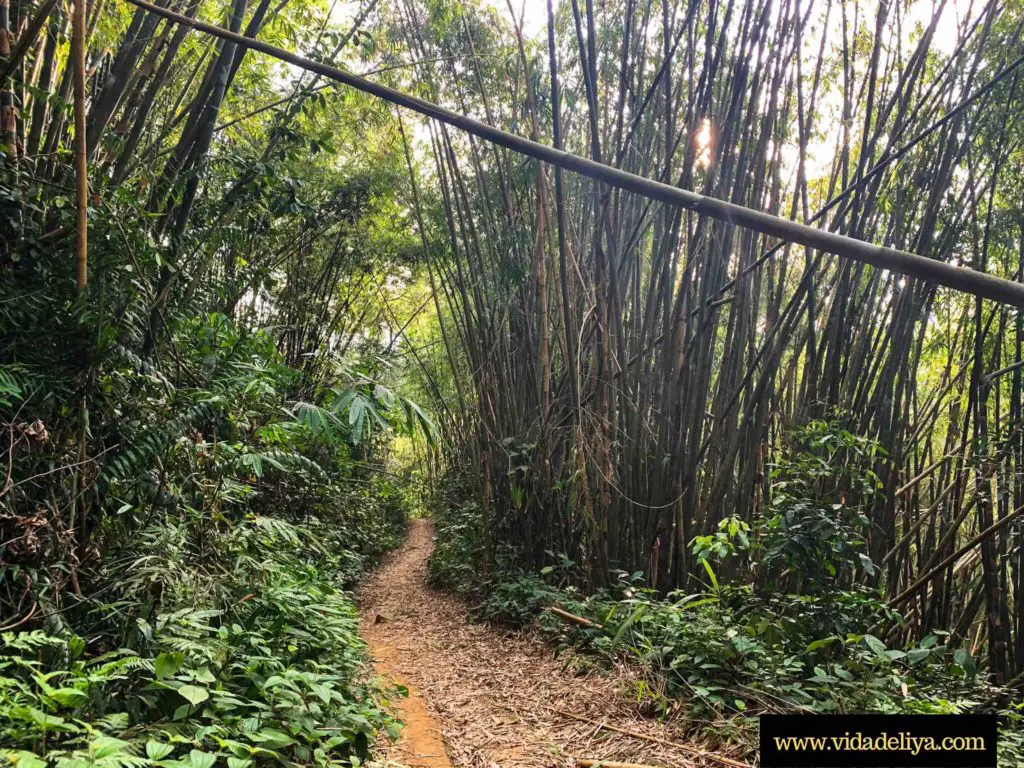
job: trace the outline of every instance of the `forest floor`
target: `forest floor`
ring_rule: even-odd
[[[387,764],[433,768],[460,766],[475,768],[533,768],[573,765],[576,757],[670,767],[715,765],[692,741],[682,742],[678,725],[638,717],[637,686],[643,679],[639,670],[623,666],[580,672],[565,653],[559,658],[531,632],[507,632],[493,626],[468,622],[466,604],[433,588],[427,583],[427,561],[433,546],[433,530],[429,521],[413,520],[406,541],[363,584],[358,594],[362,617],[361,631],[370,649],[379,676],[409,688],[409,696],[394,700],[396,714],[406,724],[399,742],[382,747]],[[615,728],[645,735],[646,739],[620,733]]]

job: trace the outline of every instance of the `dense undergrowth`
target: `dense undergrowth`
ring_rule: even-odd
[[[908,618],[888,606],[881,592],[864,584],[875,566],[864,553],[863,515],[842,503],[843,489],[855,483],[870,494],[875,478],[860,459],[873,457],[878,447],[846,431],[836,422],[816,422],[794,432],[784,459],[773,469],[773,501],[756,527],[729,518],[711,535],[694,537],[689,546],[702,571],[687,589],[662,594],[648,587],[646,574],[617,571],[609,584],[587,593],[585,569],[565,553],[548,552],[550,563],[538,572],[524,568],[515,548],[494,544],[486,534],[477,500],[437,506],[438,543],[429,565],[432,580],[466,597],[478,618],[511,627],[533,626],[558,648],[584,650],[584,658],[626,658],[650,671],[636,693],[639,704],[660,717],[683,711],[687,719],[726,740],[737,740],[753,749],[756,721],[742,716],[773,712],[948,714],[998,710],[1003,716],[1000,764],[1017,765],[1024,757],[1024,705],[990,683],[986,668],[967,640],[937,629],[909,646],[892,641]],[[448,498],[459,498],[463,479],[452,475],[443,489]],[[546,610],[554,605],[588,622],[573,623]]]
[[[207,551],[203,566],[188,565],[189,524],[173,525],[152,534],[153,554],[130,571],[119,600],[90,610],[80,634],[37,631],[3,635],[0,724],[7,759],[20,766],[180,766],[206,768],[218,763],[238,768],[270,760],[322,765],[365,758],[378,730],[393,726],[380,704],[380,693],[361,679],[363,658],[354,603],[339,587],[338,579],[351,575],[355,555],[330,528],[317,521],[301,525],[255,516],[204,534]],[[155,589],[163,590],[159,602],[151,597]]]
[[[366,758],[376,733],[393,725],[382,708],[382,693],[366,681],[354,603],[344,589],[383,552],[399,543],[408,507],[402,487],[359,466],[372,448],[354,446],[357,408],[384,423],[398,399],[354,376],[348,390],[318,396],[320,404],[289,401],[283,394],[295,372],[276,362],[273,349],[262,335],[241,336],[222,317],[196,324],[182,353],[211,371],[201,389],[180,387],[123,369],[111,372],[110,379],[131,378],[135,386],[151,386],[150,398],[122,398],[122,440],[131,447],[105,466],[101,499],[108,506],[73,577],[81,594],[67,594],[58,555],[63,534],[60,519],[8,516],[4,522],[9,535],[0,564],[0,584],[8,596],[20,594],[35,605],[29,615],[35,629],[3,632],[0,651],[0,756],[19,766],[231,766],[283,761],[314,765],[355,764]],[[46,441],[19,462],[52,463],[57,446]],[[14,490],[14,504],[31,502],[31,483]]]
[[[345,589],[402,537],[409,506],[403,482],[374,469],[387,459],[389,435],[431,426],[419,408],[360,372],[337,364],[315,387],[303,373],[284,364],[270,336],[214,313],[183,318],[174,340],[173,362],[164,370],[113,347],[96,365],[96,394],[91,403],[93,441],[108,446],[81,468],[75,461],[75,387],[54,365],[52,346],[28,350],[30,338],[5,335],[6,351],[22,362],[3,366],[4,461],[10,469],[0,520],[0,598],[4,628],[0,638],[0,761],[27,768],[149,765],[202,768],[280,763],[354,766],[367,757],[377,732],[396,727],[383,708],[388,694],[367,677],[354,603]],[[69,323],[73,315],[23,313],[38,325]]]
[[[383,709],[390,694],[369,678],[349,586],[401,538],[410,504],[409,486],[390,449],[395,435],[432,439],[433,425],[417,405],[392,390],[397,365],[390,323],[405,324],[407,311],[395,297],[415,275],[407,257],[410,235],[394,223],[401,156],[393,140],[362,141],[381,113],[349,95],[317,94],[303,78],[284,77],[264,60],[182,33],[125,4],[90,5],[95,32],[89,43],[88,126],[88,199],[73,197],[72,108],[67,92],[45,85],[70,82],[73,57],[64,55],[65,8],[44,4],[45,53],[14,78],[44,73],[18,109],[18,136],[0,150],[0,765],[209,768],[266,765],[359,765],[378,733],[396,726]],[[308,20],[328,12],[316,2],[285,8],[233,3],[252,35],[264,20],[278,40],[306,52],[335,46],[345,30]],[[255,99],[289,94],[287,114],[251,108]],[[76,202],[85,207],[87,254],[76,243]],[[12,28],[25,29],[33,3],[12,8]],[[222,6],[201,11],[220,20]]]

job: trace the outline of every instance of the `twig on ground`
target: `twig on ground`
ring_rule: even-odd
[[[735,768],[753,768],[748,764],[730,758],[677,742],[673,742],[653,736],[603,723],[553,707],[548,707],[553,711],[561,715],[581,721],[597,725],[604,729],[643,740],[668,746],[694,755],[712,761]],[[607,767],[610,763],[601,763]]]

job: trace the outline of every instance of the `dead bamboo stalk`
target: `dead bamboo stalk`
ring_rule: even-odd
[[[549,606],[547,611],[565,620],[589,628],[603,630],[603,625],[590,620],[570,613],[560,608],[553,606]]]
[[[654,766],[643,764],[623,762],[586,758],[576,758],[575,763],[582,768],[657,768]]]
[[[1024,511],[1024,505],[1003,516],[1000,520],[999,520],[978,534],[968,542],[928,571],[903,592],[889,602],[889,606],[896,606],[904,602],[912,596],[936,575],[969,551],[983,542],[1021,515]]]
[[[734,768],[753,768],[749,764],[730,758],[705,751],[699,748],[671,741],[632,730],[621,728],[578,715],[553,707],[548,708],[558,714],[596,726],[602,729],[639,739],[678,749],[701,758]]]
[[[640,176],[515,135],[452,111],[433,103],[371,81],[345,71],[220,27],[195,20],[143,0],[125,0],[136,6],[197,30],[263,53],[324,76],[460,129],[511,150],[578,173],[617,188],[787,241],[982,297],[1024,308],[1024,285],[989,274],[930,259],[916,254],[876,245],[694,192]]]

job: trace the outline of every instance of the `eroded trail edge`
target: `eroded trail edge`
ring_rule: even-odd
[[[399,764],[429,768],[452,765],[492,768],[571,766],[576,758],[592,758],[664,767],[714,764],[693,756],[694,742],[684,741],[675,726],[636,716],[637,670],[624,666],[582,673],[528,633],[508,633],[487,625],[468,623],[463,603],[428,586],[427,560],[434,544],[431,523],[413,520],[406,541],[364,583],[359,592],[363,632],[379,675],[410,688],[410,696],[395,702],[398,715],[406,724],[402,739],[389,750],[388,759]],[[569,717],[564,712],[621,729],[636,731],[663,742],[645,741]]]

